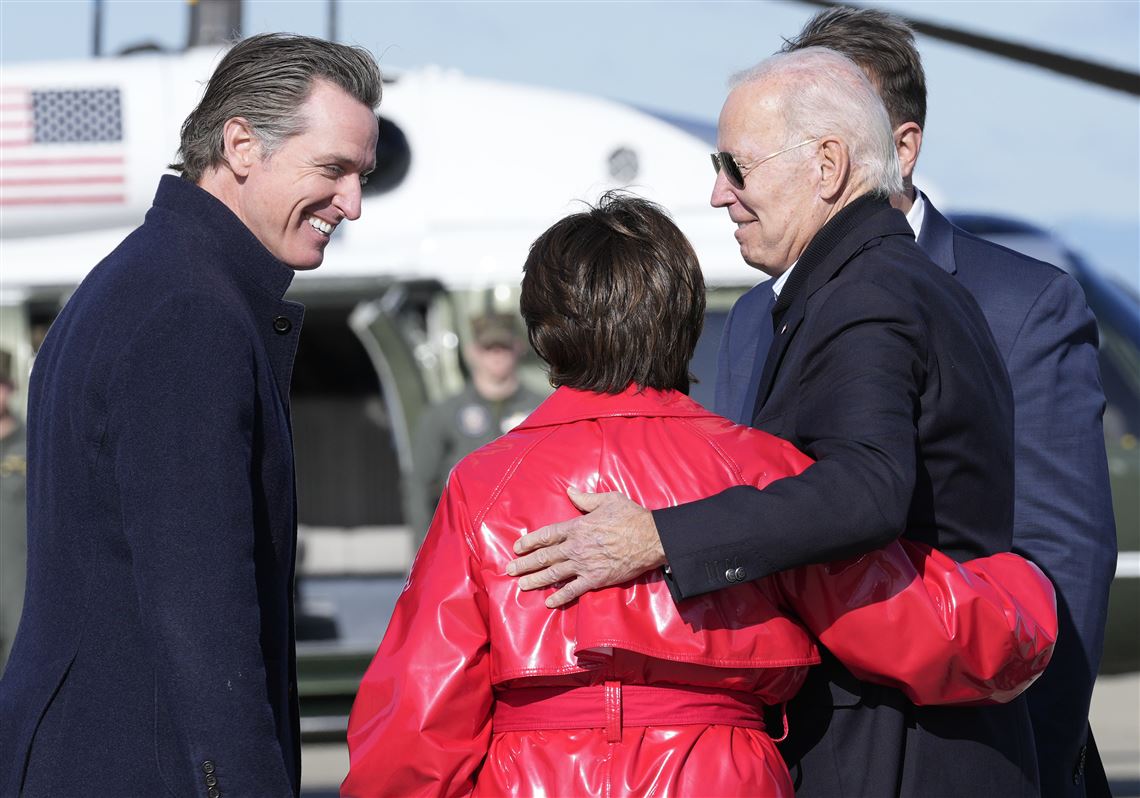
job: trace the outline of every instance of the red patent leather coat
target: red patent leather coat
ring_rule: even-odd
[[[561,610],[545,608],[546,591],[522,592],[505,570],[518,536],[577,513],[565,494],[568,486],[594,491],[617,490],[650,509],[690,501],[740,483],[762,486],[805,469],[812,462],[787,443],[756,430],[735,426],[679,393],[648,390],[607,396],[561,388],[514,431],[471,455],[456,466],[379,649],[361,684],[349,723],[350,771],[341,788],[343,796],[526,795],[792,796],[788,773],[764,725],[764,706],[776,707],[793,695],[819,656],[809,628],[859,675],[899,686],[919,703],[1007,700],[1025,688],[1047,663],[1057,627],[1052,587],[1035,567],[1012,555],[999,555],[959,566],[939,554],[893,546],[847,563],[809,567],[675,603],[657,571],[617,587],[589,593]]]

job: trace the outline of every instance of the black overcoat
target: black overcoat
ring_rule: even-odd
[[[654,513],[670,567],[674,596],[683,597],[729,586],[728,574],[757,578],[806,563],[842,559],[878,547],[902,534],[962,560],[1010,549],[1012,536],[1013,476],[1012,398],[1007,374],[982,313],[968,292],[920,251],[904,216],[883,201],[864,196],[845,208],[818,233],[799,260],[775,308],[775,336],[760,383],[753,426],[788,440],[818,461],[799,476],[773,483],[765,491],[736,487],[708,499]],[[790,736],[782,749],[796,779],[798,795],[933,798],[940,796],[1031,796],[1037,794],[1037,768],[1028,712],[1022,697],[1001,708],[916,708],[897,690],[861,682],[827,655],[789,708]]]
[[[29,512],[29,574],[24,613],[10,663],[0,687],[0,794],[39,796],[284,796],[298,793],[300,765],[293,628],[293,592],[296,516],[288,389],[304,309],[282,299],[294,272],[272,256],[226,206],[194,184],[164,176],[145,222],[89,274],[55,321],[36,359],[30,383],[28,508]]]

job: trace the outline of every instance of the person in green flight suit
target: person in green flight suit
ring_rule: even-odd
[[[11,409],[11,398],[16,389],[12,354],[0,349],[0,674],[2,674],[18,627],[22,608],[26,568],[26,437],[24,425]]]
[[[488,314],[471,319],[472,339],[464,348],[464,355],[470,371],[470,381],[461,392],[429,408],[420,419],[413,447],[413,473],[408,485],[408,520],[417,548],[423,539],[452,467],[463,457],[512,429],[536,408],[544,397],[520,384],[517,371],[524,344],[517,330],[514,317],[508,314]]]

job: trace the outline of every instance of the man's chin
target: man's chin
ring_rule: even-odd
[[[308,271],[317,269],[323,262],[323,257],[313,262],[310,261],[299,264],[292,263],[288,264],[294,271]]]
[[[742,248],[741,255],[746,264],[755,269],[773,278],[777,277],[784,272],[787,268],[772,267],[757,259],[749,258]]]
[[[323,246],[319,250],[309,251],[301,255],[297,255],[287,258],[280,258],[284,263],[296,271],[306,271],[313,270],[322,265],[325,255]]]

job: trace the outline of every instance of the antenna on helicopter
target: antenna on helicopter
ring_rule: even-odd
[[[242,17],[241,0],[187,0],[190,7],[190,17],[187,47],[214,46],[227,44],[240,37],[242,28]]]
[[[103,4],[102,0],[94,0],[93,11],[92,40],[92,49],[93,57],[98,58],[102,56],[102,33],[103,11]]]

